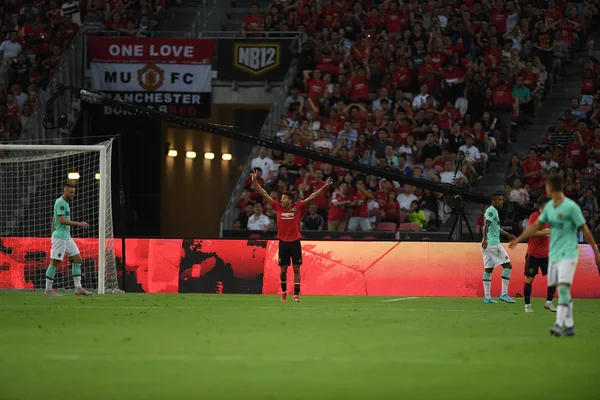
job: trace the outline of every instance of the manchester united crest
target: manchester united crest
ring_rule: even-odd
[[[155,91],[161,87],[163,83],[164,79],[164,70],[160,68],[154,64],[148,64],[140,69],[137,74],[140,87],[148,91]]]
[[[557,216],[557,217],[560,221],[563,217],[563,214],[561,213],[560,212]]]

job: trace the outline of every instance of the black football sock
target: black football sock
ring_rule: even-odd
[[[282,281],[281,284],[281,289],[283,293],[286,293],[287,291],[287,283],[286,281]]]
[[[547,296],[546,300],[552,302],[556,291],[556,286],[549,286],[547,290]]]
[[[294,295],[299,295],[300,291],[300,283],[295,283],[294,286]]]
[[[524,286],[524,295],[525,303],[526,305],[530,304],[530,300],[532,289],[532,284],[530,283],[526,283],[525,281]]]

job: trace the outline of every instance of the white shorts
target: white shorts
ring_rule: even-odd
[[[348,231],[356,231],[359,226],[360,226],[361,230],[364,231],[370,231],[371,229],[371,224],[368,218],[355,217],[351,217],[348,224]]]
[[[62,261],[66,253],[68,258],[74,256],[80,253],[79,249],[73,239],[63,239],[51,238],[51,248],[50,259]]]
[[[548,286],[555,286],[560,283],[565,283],[572,284],[578,260],[579,259],[565,259],[549,263],[548,276]]]
[[[505,250],[501,245],[488,246],[485,250],[482,247],[482,252],[484,264],[484,268],[493,268],[510,262],[509,256]]]

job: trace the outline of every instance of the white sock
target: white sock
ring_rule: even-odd
[[[556,320],[556,324],[560,326],[562,328],[568,313],[569,307],[568,305],[561,305],[560,303],[557,307]]]
[[[502,290],[501,295],[507,295],[508,293],[509,279],[506,279],[502,278]]]
[[[73,278],[75,286],[77,289],[81,288],[81,276],[74,276]]]
[[[491,281],[483,281],[484,290],[484,294],[486,298],[490,298],[491,297],[490,295],[491,285]]]
[[[46,286],[45,291],[49,292],[50,291],[52,290],[53,280],[46,278]]]
[[[574,326],[573,309],[573,302],[572,300],[569,304],[568,309],[565,320],[565,326],[569,328]]]

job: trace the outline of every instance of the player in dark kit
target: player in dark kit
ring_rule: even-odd
[[[306,205],[319,196],[333,184],[333,180],[329,177],[322,188],[316,191],[305,200],[294,203],[292,194],[288,193],[283,193],[280,201],[272,199],[257,181],[257,174],[255,170],[251,175],[253,184],[262,197],[271,204],[277,215],[277,224],[279,243],[279,257],[280,275],[282,295],[281,300],[286,302],[287,298],[287,271],[291,261],[294,271],[294,302],[300,302],[299,294],[300,292],[300,268],[302,260],[300,224],[302,220],[302,214],[306,209]]]
[[[524,271],[526,278],[524,286],[525,312],[533,312],[530,301],[532,289],[532,284],[539,270],[544,277],[548,272],[548,257],[550,238],[550,225],[546,223],[541,230],[536,232],[529,240],[527,250],[525,267]],[[535,224],[537,221],[549,199],[543,196],[538,199],[539,211],[534,212],[528,219],[529,225]],[[547,291],[547,296],[544,308],[552,312],[556,312],[552,302],[556,290],[556,286],[548,286]]]

